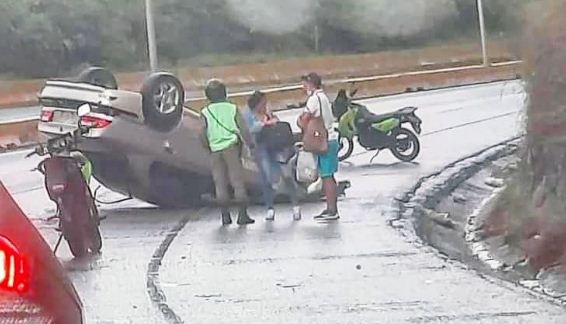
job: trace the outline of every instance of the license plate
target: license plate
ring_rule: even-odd
[[[76,113],[75,112],[67,111],[55,111],[53,117],[53,122],[69,125],[74,125],[78,124],[78,117]]]

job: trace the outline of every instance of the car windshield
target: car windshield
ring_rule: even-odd
[[[566,231],[565,104],[563,75],[566,70],[566,0],[27,0],[0,1],[0,185],[0,206],[11,206],[0,217],[0,321],[37,322],[88,323],[252,323],[261,322],[326,323],[566,323]]]

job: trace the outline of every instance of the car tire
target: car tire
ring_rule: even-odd
[[[145,122],[149,126],[154,129],[161,132],[170,132],[178,126],[182,118],[184,99],[185,93],[181,82],[174,76],[168,73],[154,73],[145,80],[141,90],[142,98],[142,110]]]
[[[81,72],[77,78],[78,81],[105,88],[114,90],[118,89],[118,85],[117,81],[115,77],[109,70],[99,67],[89,67]]]

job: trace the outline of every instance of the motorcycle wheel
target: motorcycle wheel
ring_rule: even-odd
[[[344,137],[341,137],[339,141],[339,143],[338,160],[341,162],[347,159],[352,155],[354,148],[354,143],[353,139],[349,139]]]
[[[411,131],[407,129],[403,128],[399,128],[394,130],[391,136],[393,137],[393,145],[390,149],[393,155],[398,159],[404,162],[410,162],[414,160],[419,155],[420,151],[420,143],[418,137]]]
[[[93,228],[90,230],[91,236],[91,244],[90,249],[92,253],[98,253],[101,251],[102,247],[102,238],[100,232],[99,227],[93,224],[91,227]]]
[[[84,238],[82,235],[73,235],[73,236],[67,239],[67,242],[70,250],[72,254],[75,258],[81,258],[88,254],[88,248]]]

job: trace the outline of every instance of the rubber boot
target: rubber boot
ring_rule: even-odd
[[[255,222],[255,220],[249,217],[248,213],[247,212],[247,207],[243,206],[245,207],[240,207],[238,217],[237,224],[240,225],[245,225],[254,224]]]
[[[228,208],[224,207],[221,209],[222,219],[222,224],[226,226],[232,224],[232,221],[230,212]]]

